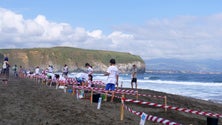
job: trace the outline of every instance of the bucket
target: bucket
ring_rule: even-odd
[[[93,94],[93,101],[94,103],[98,103],[98,102],[100,96],[100,94]]]
[[[218,125],[218,118],[208,117],[207,118],[207,125]]]

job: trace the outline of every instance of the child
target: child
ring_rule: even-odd
[[[115,59],[111,59],[110,61],[110,65],[107,70],[107,72],[103,75],[108,76],[107,83],[105,87],[105,90],[108,91],[112,91],[112,95],[111,102],[113,102],[114,94],[115,86],[116,84],[118,89],[118,85],[119,73],[118,68],[114,65],[116,64]],[[104,101],[108,100],[107,99],[107,96],[108,92],[107,91],[105,97]]]
[[[88,75],[92,75],[93,74],[93,70],[92,66],[88,63],[86,63],[85,66],[87,69],[87,73]]]
[[[88,87],[94,87],[93,81],[93,77],[90,73],[88,76],[88,80],[87,83]]]

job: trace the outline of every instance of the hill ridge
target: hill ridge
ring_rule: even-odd
[[[53,47],[49,48],[26,48],[20,49],[22,48],[16,49],[0,49],[0,58],[2,61],[4,56],[8,56],[12,65],[17,64],[15,65],[21,66],[19,65],[29,68],[33,69],[37,66],[44,68],[45,68],[49,65],[53,65],[56,71],[60,71],[64,65],[64,63],[68,65],[70,70],[75,71],[81,71],[85,69],[85,63],[89,63],[93,66],[95,71],[97,72],[101,72],[105,71],[109,64],[109,60],[112,58],[116,59],[117,64],[121,72],[129,72],[133,64],[137,65],[140,72],[144,72],[145,70],[145,64],[141,57],[136,55],[133,55],[129,53],[119,52],[114,51],[96,50],[85,49],[69,47]]]

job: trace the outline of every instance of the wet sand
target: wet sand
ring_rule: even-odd
[[[97,103],[90,104],[90,99],[83,99],[77,100],[75,95],[68,93],[64,93],[62,89],[56,90],[54,86],[50,87],[43,84],[37,83],[33,80],[25,79],[10,79],[7,85],[0,83],[0,125],[134,125],[139,124],[140,120],[139,116],[125,110],[124,115],[124,120],[120,121],[120,110],[121,104],[119,99],[115,98],[114,102],[109,102],[109,100],[106,102],[103,101],[100,110],[97,109]],[[157,116],[175,122],[185,125],[206,125],[207,117],[188,113],[181,112],[168,109],[165,113],[164,109],[146,105],[137,104],[126,102],[126,105],[134,110]],[[219,104],[207,101],[200,100],[181,96],[146,90],[139,90],[139,93],[154,95],[167,96],[167,104],[171,106],[186,108],[194,110],[222,114],[222,104]],[[139,97],[139,99],[147,102],[151,102],[160,104],[164,104],[163,99],[150,97]],[[146,121],[146,125],[163,125],[160,123],[155,123],[150,121]],[[126,95],[126,98],[130,98],[135,99],[135,96]],[[222,120],[220,117],[218,125],[222,125]]]

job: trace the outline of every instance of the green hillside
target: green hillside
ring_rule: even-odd
[[[3,55],[9,57],[9,60],[12,65],[17,64],[18,66],[20,65],[27,68],[33,68],[37,66],[39,66],[43,68],[47,67],[48,65],[52,65],[54,66],[56,70],[60,70],[63,66],[65,64],[69,65],[70,68],[73,68],[73,70],[79,70],[83,69],[86,62],[87,62],[94,66],[100,70],[102,70],[109,65],[109,60],[112,58],[116,59],[117,64],[128,64],[138,62],[142,65],[145,67],[144,61],[138,56],[127,53],[110,51],[96,50],[92,50],[76,48],[66,47],[55,47],[51,48],[43,48],[21,49],[0,49],[0,58],[3,58]],[[144,70],[146,69],[142,69],[140,70]]]

